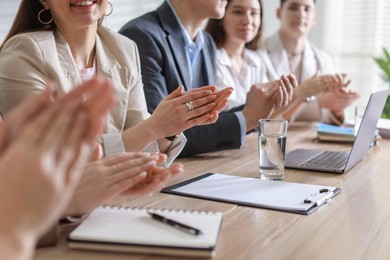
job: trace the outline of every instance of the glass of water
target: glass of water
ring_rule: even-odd
[[[259,159],[260,179],[271,180],[283,180],[284,176],[285,153],[287,134],[288,121],[284,120],[261,119],[259,122],[259,126],[258,131],[259,137],[258,142]]]

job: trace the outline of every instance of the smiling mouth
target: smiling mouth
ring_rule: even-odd
[[[96,4],[96,0],[92,1],[83,1],[72,3],[71,2],[70,6],[77,6],[75,7],[82,6],[90,6],[94,4],[95,2]]]
[[[306,26],[306,23],[304,22],[294,22],[293,24],[296,26]]]
[[[238,30],[241,32],[245,32],[246,33],[254,31],[252,28],[242,28]]]

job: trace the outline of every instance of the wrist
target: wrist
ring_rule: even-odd
[[[306,98],[312,96],[307,94],[309,93],[305,93],[304,89],[306,88],[303,86],[301,86],[299,87],[295,89],[294,88],[293,96],[293,100],[295,100],[304,101]]]
[[[159,126],[157,122],[156,124],[153,116],[152,116],[147,119],[139,123],[142,127],[141,128],[144,133],[146,138],[152,140],[157,140],[165,137],[165,136],[161,131]]]
[[[66,219],[71,216],[71,217],[78,218],[88,213],[90,210],[85,208],[85,205],[83,208],[83,206],[78,204],[77,201],[72,199],[71,201],[64,212],[63,213],[60,218],[62,219]],[[90,206],[87,208],[91,208]]]
[[[298,89],[294,89],[292,99],[292,100],[296,101],[294,100],[300,100],[302,99],[300,93],[299,89],[297,88]]]
[[[242,111],[243,114],[246,122],[246,132],[247,132],[257,127],[257,124],[258,120],[255,120],[255,118],[251,116],[251,113],[245,109],[245,106],[244,109]]]

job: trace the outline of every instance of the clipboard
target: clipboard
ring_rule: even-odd
[[[255,207],[308,215],[327,203],[335,196],[340,193],[341,189],[335,187],[327,186],[288,182],[272,181],[213,173],[208,173],[165,188],[161,192],[172,194],[210,200],[237,204],[239,205]]]

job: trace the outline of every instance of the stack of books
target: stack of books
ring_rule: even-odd
[[[353,127],[343,126],[339,126],[322,123],[318,123],[316,124],[317,136],[319,141],[330,142],[336,142],[353,143],[355,139],[355,134],[354,129]],[[374,146],[383,134],[387,133],[390,138],[390,130],[383,129],[378,131],[378,129],[377,129],[374,136],[373,141]],[[390,120],[389,123],[390,125]]]
[[[318,138],[320,141],[341,142],[347,142],[351,143],[354,142],[355,137],[354,128],[331,125],[323,123],[318,123],[316,126],[317,134]]]

